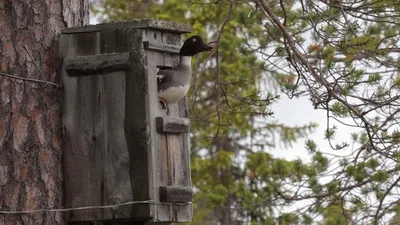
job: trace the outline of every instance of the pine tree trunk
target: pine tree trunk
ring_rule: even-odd
[[[10,78],[0,75],[0,210],[5,211],[42,209],[47,208],[63,208],[62,172],[62,123],[61,119],[62,95],[62,89],[56,86]],[[0,0],[0,72],[26,78],[45,80],[60,85],[60,59],[58,55],[58,39],[61,28],[88,24],[88,0]],[[64,224],[62,213],[47,212],[49,213],[34,213],[18,215],[8,215],[0,214],[0,225],[53,225]],[[44,73],[44,78],[41,76],[40,70]]]

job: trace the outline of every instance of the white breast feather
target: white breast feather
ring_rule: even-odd
[[[169,103],[174,103],[178,101],[184,97],[187,93],[189,89],[190,85],[185,85],[187,86],[181,86],[169,88],[158,93],[158,96],[166,100],[168,104]]]

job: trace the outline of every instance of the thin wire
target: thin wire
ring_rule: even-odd
[[[0,211],[0,214],[26,214],[30,213],[49,212],[64,212],[81,210],[96,209],[119,208],[118,207],[122,206],[140,204],[145,204],[166,205],[185,205],[190,204],[193,202],[181,203],[171,203],[161,202],[153,200],[147,200],[143,201],[131,201],[123,203],[111,205],[101,206],[88,206],[71,208],[57,209],[39,209],[33,210],[13,211]]]
[[[60,85],[50,82],[37,79],[30,78],[26,78],[13,75],[2,72],[0,72],[0,76],[2,76],[14,79],[26,81],[32,82],[43,83],[49,84],[57,87],[60,87]]]

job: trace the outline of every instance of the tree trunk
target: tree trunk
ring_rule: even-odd
[[[53,85],[10,78],[2,75],[0,77],[0,211],[15,211],[63,207],[62,174],[61,164],[62,160],[62,123],[61,119],[62,95],[62,89]],[[88,2],[84,0],[0,0],[0,72],[31,79],[45,79],[50,82],[60,85],[60,59],[58,55],[58,46],[57,42],[61,28],[87,24],[89,20],[88,11]],[[44,224],[53,225],[64,224],[62,213],[49,212],[45,213],[33,213],[17,215],[8,215],[0,214],[0,225],[39,225]]]

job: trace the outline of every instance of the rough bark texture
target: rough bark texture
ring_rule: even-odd
[[[62,104],[62,89],[33,82],[28,82],[0,76],[0,210],[8,211],[63,207],[62,174],[61,168],[62,154],[61,150],[62,132],[61,110]],[[89,19],[88,14],[88,0],[0,0],[0,72],[11,74],[22,77],[38,79],[43,79],[34,63],[36,62],[44,74],[46,80],[60,85],[58,47],[57,41],[61,28],[87,24]],[[43,224],[50,225],[64,224],[62,213],[37,213],[18,215],[0,215],[0,225],[10,225],[39,225]],[[32,59],[29,55],[24,46],[25,46],[32,55]]]

